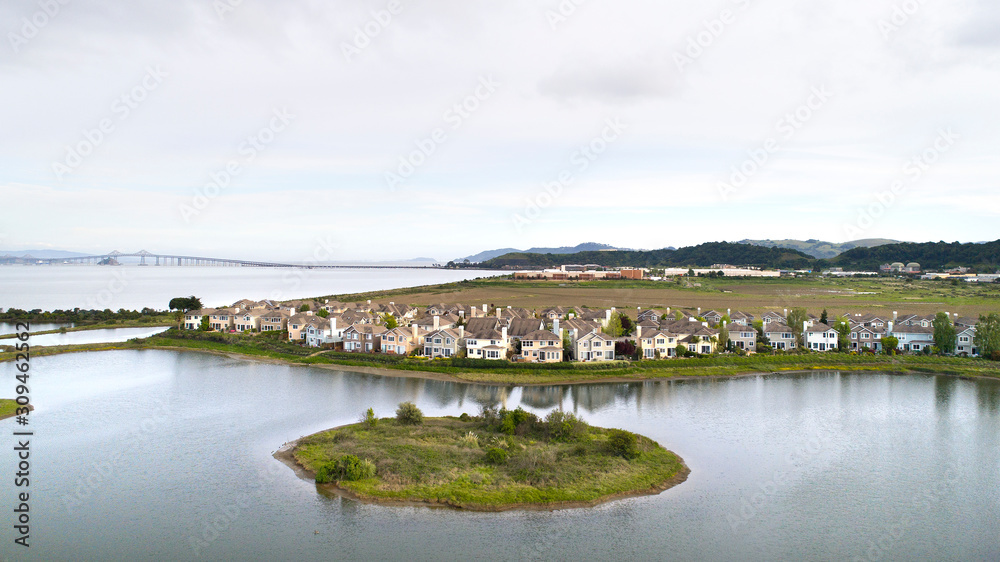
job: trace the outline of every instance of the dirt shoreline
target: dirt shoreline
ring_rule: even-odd
[[[499,506],[474,504],[468,505],[457,505],[447,501],[435,500],[400,500],[386,499],[361,495],[332,483],[315,485],[327,493],[361,503],[394,507],[421,507],[451,509],[462,511],[478,512],[535,511],[554,511],[558,510],[588,508],[624,499],[657,495],[686,481],[691,472],[683,458],[673,452],[683,467],[672,477],[663,483],[647,489],[622,492],[606,495],[591,501],[565,501],[534,504],[522,503]],[[282,445],[272,456],[290,468],[302,480],[315,483],[315,472],[308,470],[294,456],[293,451],[303,439],[338,429],[346,426],[338,426],[308,435]]]

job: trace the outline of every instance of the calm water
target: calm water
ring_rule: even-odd
[[[145,338],[167,330],[163,327],[154,327],[150,328],[121,328],[88,330],[73,332],[36,335],[31,335],[30,340],[31,345],[47,346],[81,344],[119,342],[124,342],[133,338]],[[6,343],[10,344],[12,340],[0,340],[0,344]]]
[[[223,267],[199,267],[6,266],[0,268],[0,308],[42,309],[47,310],[81,308],[88,309],[135,310],[143,308],[166,309],[170,299],[180,296],[197,295],[206,306],[227,306],[243,298],[283,300],[337,294],[343,294],[442,283],[493,275],[495,272],[444,270],[438,268],[387,270],[301,270]]]
[[[67,324],[51,323],[30,323],[30,330],[34,332],[54,330],[64,327],[70,328],[75,325],[71,323]],[[10,323],[0,322],[0,335],[11,334],[21,332],[17,328],[17,323]]]
[[[925,376],[821,373],[711,381],[563,386],[516,389],[373,376],[251,362],[192,353],[146,350],[41,357],[32,361],[32,501],[32,548],[27,553],[4,538],[2,556],[37,560],[102,559],[351,559],[374,560],[530,559],[829,560],[1000,560],[1000,383]],[[581,414],[591,423],[641,432],[682,455],[693,472],[686,482],[658,496],[624,500],[596,508],[554,512],[490,514],[363,505],[322,494],[270,455],[285,442],[322,429],[354,421],[367,406],[386,416],[403,400],[415,400],[428,416],[477,412],[481,404],[523,405],[540,414],[558,406]],[[0,491],[4,528],[9,529],[14,488],[7,477]],[[10,476],[16,463],[11,446],[0,451],[0,466]],[[13,366],[0,364],[1,388],[13,388]],[[0,422],[2,432],[17,428],[10,418]]]

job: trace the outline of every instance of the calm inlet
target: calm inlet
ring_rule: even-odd
[[[682,559],[686,560],[865,559],[997,560],[1000,553],[1000,383],[942,377],[823,373],[714,380],[510,388],[378,376],[272,364],[194,353],[148,350],[63,355],[32,359],[31,532],[31,551],[4,542],[0,554],[28,559],[343,559]],[[539,414],[557,408],[574,411],[594,425],[623,428],[649,436],[683,457],[692,470],[688,481],[659,495],[622,500],[594,508],[547,512],[470,513],[443,509],[382,507],[326,496],[271,456],[286,441],[356,420],[367,406],[386,417],[404,400],[413,400],[430,416],[476,413],[482,404],[520,405]],[[0,364],[4,388],[14,388],[14,365]],[[17,464],[11,447],[4,447],[0,461],[8,472]],[[0,487],[9,520],[14,486]],[[18,426],[10,419],[0,422],[8,433]]]

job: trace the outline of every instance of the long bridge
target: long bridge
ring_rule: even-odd
[[[361,264],[351,265],[329,264],[300,264],[245,260],[152,253],[145,250],[130,253],[126,253],[115,250],[106,254],[57,258],[38,258],[28,255],[15,257],[10,255],[0,256],[0,265],[43,265],[76,264],[120,265],[119,258],[138,257],[140,266],[199,266],[316,269],[425,269],[429,266],[413,265],[374,265]]]

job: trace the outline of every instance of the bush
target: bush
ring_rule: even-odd
[[[506,451],[500,448],[494,447],[488,450],[484,459],[487,464],[498,465],[506,463],[508,455]]]
[[[500,421],[499,432],[510,435],[523,435],[529,432],[537,422],[539,418],[519,407],[512,411],[504,409],[499,412]]]
[[[345,455],[339,459],[321,466],[317,471],[316,480],[317,483],[325,483],[334,482],[342,480],[347,481],[352,481],[361,480],[374,477],[376,474],[376,467],[374,463],[368,459],[360,460],[356,455]]]
[[[566,442],[578,439],[586,430],[587,424],[573,414],[554,410],[547,415],[545,419],[545,429],[550,440]]]
[[[396,420],[403,425],[421,425],[423,420],[423,415],[420,409],[412,402],[405,402],[400,403],[396,411]]]
[[[618,429],[611,429],[608,434],[608,446],[611,454],[630,460],[637,458],[639,454],[637,446],[638,440],[636,435],[630,432]]]
[[[368,408],[366,412],[361,416],[361,421],[366,427],[371,428],[376,427],[378,420],[375,416],[373,408]]]
[[[471,417],[466,413],[463,412],[459,417],[459,420],[465,422],[471,421]]]

